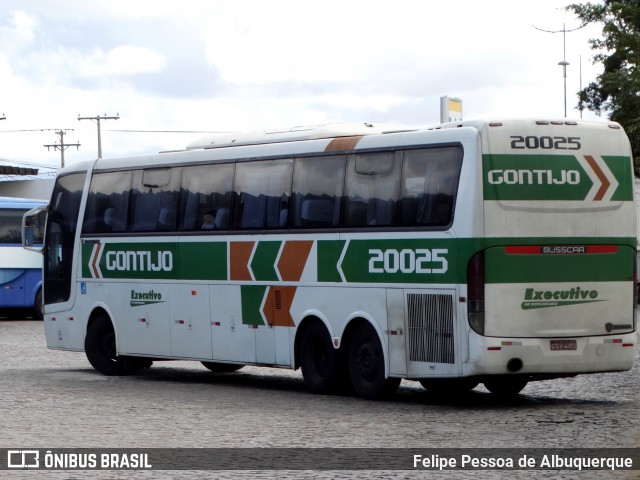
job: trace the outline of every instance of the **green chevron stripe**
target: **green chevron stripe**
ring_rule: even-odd
[[[278,279],[277,273],[275,270],[275,262],[282,243],[281,241],[260,241],[255,250],[250,266],[256,280],[261,281],[277,281]]]

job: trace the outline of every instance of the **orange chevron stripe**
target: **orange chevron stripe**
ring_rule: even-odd
[[[230,280],[240,280],[251,281],[252,278],[248,268],[248,264],[254,247],[255,242],[247,241],[249,242],[230,242]]]
[[[357,144],[364,136],[351,136],[349,137],[341,137],[335,138],[329,143],[325,149],[325,152],[342,151],[347,151],[355,149]]]
[[[290,311],[297,287],[289,286],[273,286],[269,288],[263,309],[263,313],[269,326],[275,326],[294,327],[295,325],[292,317]]]
[[[611,185],[608,179],[602,170],[593,157],[594,156],[585,155],[585,158],[590,167],[591,167],[602,184],[598,191],[594,197],[594,201],[598,201],[602,200],[607,191]]]
[[[277,266],[283,281],[298,281],[300,280],[310,252],[313,245],[313,241],[286,241],[279,259]]]

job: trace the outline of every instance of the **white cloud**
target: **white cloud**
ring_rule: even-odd
[[[4,37],[10,41],[14,41],[21,44],[28,44],[33,42],[35,36],[34,32],[37,26],[37,21],[35,17],[22,11],[15,11],[11,22],[12,32],[10,37]]]
[[[162,71],[166,64],[166,59],[162,54],[150,48],[128,45],[116,47],[108,51],[96,50],[86,57],[79,56],[76,58],[77,68],[76,72],[81,76],[89,77],[128,76],[144,73],[156,73]]]
[[[172,0],[49,0],[0,0],[6,18],[0,18],[0,112],[7,116],[0,129],[75,128],[68,140],[83,144],[79,152],[69,151],[67,163],[95,157],[96,131],[92,122],[76,122],[77,115],[120,114],[120,120],[103,123],[103,152],[108,156],[181,148],[200,134],[109,133],[109,129],[152,130],[252,130],[336,121],[370,121],[417,126],[431,125],[439,119],[439,96],[446,95],[462,97],[464,118],[484,116],[562,116],[563,86],[559,62],[562,58],[562,35],[538,32],[531,25],[552,30],[577,26],[574,17],[561,9],[569,0],[508,1],[504,0],[399,0],[391,2],[387,0],[279,0],[272,2],[253,0],[190,1],[181,5]],[[599,68],[591,66],[587,39],[599,35],[598,27],[570,33],[566,36],[569,66],[567,82],[569,116],[578,116],[575,93],[579,88],[580,53],[585,85],[595,77]],[[41,145],[56,140],[50,132],[0,134],[0,157],[59,163],[59,153],[48,152]]]

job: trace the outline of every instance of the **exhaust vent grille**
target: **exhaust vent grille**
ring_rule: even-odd
[[[410,361],[453,364],[454,360],[453,309],[453,296],[444,294],[407,294],[408,328]]]

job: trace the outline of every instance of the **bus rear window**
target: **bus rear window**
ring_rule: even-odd
[[[451,224],[453,217],[453,209],[456,196],[462,160],[462,150],[458,147],[436,148],[404,151],[404,166],[402,190],[402,200],[400,210],[400,221],[402,226],[443,227]]]

